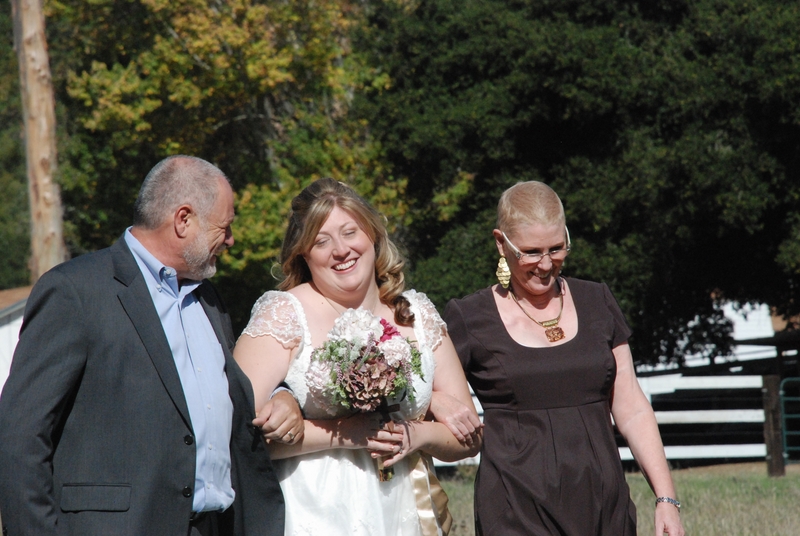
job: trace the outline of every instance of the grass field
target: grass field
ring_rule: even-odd
[[[762,463],[729,464],[678,470],[672,472],[683,507],[682,516],[687,534],[691,536],[796,536],[800,533],[800,465],[787,465],[787,476],[780,478],[767,477],[766,464]],[[474,536],[472,521],[472,485],[475,469],[466,467],[441,477],[442,483],[450,498],[450,509],[455,520],[451,536]],[[627,478],[638,513],[638,534],[642,536],[654,535],[653,524],[654,497],[641,473],[629,473]]]

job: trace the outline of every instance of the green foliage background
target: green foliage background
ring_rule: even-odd
[[[574,245],[565,273],[609,283],[635,328],[634,345],[641,360],[679,359],[688,351],[712,355],[727,352],[731,326],[719,309],[722,299],[765,302],[788,314],[797,314],[800,123],[800,44],[793,29],[800,20],[800,7],[793,2],[478,1],[430,0],[409,6],[386,2],[374,7],[362,46],[374,41],[373,61],[386,69],[393,85],[386,91],[365,94],[363,109],[399,174],[407,177],[417,211],[410,235],[421,239],[412,249],[418,260],[414,276],[438,302],[485,284],[474,272],[488,269],[492,248],[475,248],[463,237],[478,234],[490,241],[491,213],[501,191],[519,180],[539,179],[549,183],[563,198]],[[457,209],[444,213],[434,200],[458,191]],[[475,270],[447,270],[456,259],[470,258]]]
[[[237,192],[236,246],[222,259],[218,283],[241,329],[257,296],[277,283],[272,274],[291,197],[316,177],[329,176],[351,183],[386,214],[394,237],[409,256],[409,281],[440,305],[492,283],[496,258],[491,236],[498,194],[517,181],[536,179],[550,183],[564,200],[574,249],[566,264],[566,274],[609,283],[634,327],[634,353],[639,361],[680,360],[685,353],[726,354],[730,345],[730,325],[719,310],[722,300],[767,303],[784,315],[800,313],[800,228],[800,8],[796,2],[757,0],[642,1],[398,0],[369,1],[175,0],[46,0],[47,30],[58,103],[60,167],[68,244],[73,256],[111,244],[130,222],[133,199],[147,170],[162,157],[176,153],[193,153],[218,164],[230,176]],[[9,36],[0,42],[0,245],[14,252],[0,270],[0,288],[24,284],[28,248],[17,68]],[[10,30],[10,9],[0,13],[0,29]]]
[[[0,263],[0,288],[10,288],[27,285],[29,281],[27,266],[30,249],[30,229],[27,196],[27,186],[25,180],[25,158],[21,135],[21,126],[22,122],[17,61],[13,49],[13,34],[10,13],[0,14],[0,97],[0,251],[5,252],[4,261]]]

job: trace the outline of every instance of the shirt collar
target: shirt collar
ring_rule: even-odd
[[[129,248],[138,262],[143,271],[146,270],[156,283],[165,284],[172,288],[175,293],[184,295],[191,292],[202,283],[194,280],[184,279],[179,288],[177,276],[177,270],[171,267],[165,265],[149,252],[131,232],[132,226],[125,230],[124,238]]]

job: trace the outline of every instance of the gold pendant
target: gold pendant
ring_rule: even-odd
[[[565,335],[563,329],[557,326],[545,330],[545,334],[549,342],[556,342],[565,338]]]

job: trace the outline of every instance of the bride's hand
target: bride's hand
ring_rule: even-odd
[[[376,413],[361,413],[338,421],[334,441],[344,448],[365,448],[370,451],[382,455],[392,454],[400,451],[403,439],[403,431],[396,429],[390,422],[384,425],[380,415]]]
[[[385,453],[377,453],[373,452],[373,459],[379,456],[383,456],[383,463],[384,467],[388,467],[396,463],[420,448],[414,440],[415,436],[414,432],[416,427],[419,423],[416,421],[400,421],[398,422],[391,422],[386,425],[391,426],[394,434],[401,435],[401,440],[398,445],[400,449],[395,449],[388,455]]]

